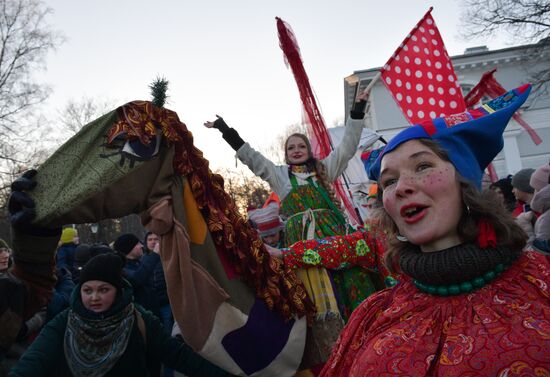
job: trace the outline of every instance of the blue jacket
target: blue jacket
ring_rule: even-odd
[[[70,272],[65,268],[57,268],[56,274],[57,276],[57,281],[54,292],[52,298],[47,307],[47,319],[48,321],[64,310],[69,307],[70,303],[71,294],[75,286]]]
[[[75,252],[77,245],[73,243],[68,243],[60,246],[57,251],[56,256],[56,265],[59,269],[63,267],[68,269],[72,274],[74,270]]]

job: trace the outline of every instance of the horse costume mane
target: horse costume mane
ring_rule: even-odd
[[[36,203],[37,218],[35,222],[43,226],[57,226],[70,223],[94,223],[106,218],[115,218],[140,212],[144,226],[161,236],[161,258],[167,281],[168,293],[176,322],[185,341],[196,351],[212,362],[234,374],[245,376],[257,373],[267,376],[292,376],[299,366],[305,342],[306,318],[314,315],[314,308],[300,280],[278,260],[269,256],[256,232],[237,211],[235,204],[224,190],[223,177],[210,171],[208,162],[194,145],[192,135],[174,112],[147,101],[132,101],[90,123],[63,145],[38,169],[38,187],[30,193]]]

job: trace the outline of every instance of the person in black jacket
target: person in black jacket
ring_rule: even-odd
[[[123,272],[124,276],[130,283],[133,289],[136,302],[160,318],[159,309],[159,304],[153,288],[153,272],[155,268],[160,262],[160,256],[155,253],[144,254],[143,246],[138,237],[133,234],[128,233],[122,235],[117,238],[113,246],[114,250],[124,255],[126,260]]]

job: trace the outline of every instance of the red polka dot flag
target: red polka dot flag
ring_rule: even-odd
[[[431,119],[463,112],[466,110],[464,99],[456,75],[440,34],[432,17],[430,9],[405,39],[381,70],[381,78],[408,121],[413,125]]]

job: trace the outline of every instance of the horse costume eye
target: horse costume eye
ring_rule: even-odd
[[[124,167],[127,160],[129,163],[129,168],[134,168],[136,161],[140,162],[149,160],[158,154],[161,143],[162,135],[161,131],[157,129],[155,138],[151,139],[150,143],[146,145],[141,143],[139,139],[128,140],[119,146],[111,144],[110,148],[114,147],[118,151],[108,154],[101,154],[100,157],[107,158],[120,154],[119,166]]]

